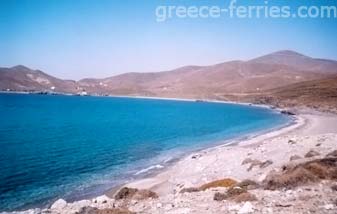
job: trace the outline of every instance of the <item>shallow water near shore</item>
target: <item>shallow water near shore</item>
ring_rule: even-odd
[[[0,94],[0,147],[0,211],[5,211],[47,206],[58,198],[63,198],[69,200],[77,200],[101,194],[110,188],[132,180],[146,176],[155,171],[162,169],[187,153],[219,144],[224,141],[245,137],[286,125],[290,122],[290,118],[275,111],[265,108],[232,104],[167,100],[97,97],[53,96],[10,94]]]

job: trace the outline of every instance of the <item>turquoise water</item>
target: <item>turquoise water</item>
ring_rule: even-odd
[[[110,188],[117,185],[146,175],[165,166],[188,152],[218,144],[226,140],[244,136],[282,126],[290,122],[288,117],[268,109],[241,105],[199,102],[101,97],[53,96],[9,94],[0,94],[0,211],[24,209],[39,206],[46,206],[61,197],[70,200],[77,200],[101,194]]]

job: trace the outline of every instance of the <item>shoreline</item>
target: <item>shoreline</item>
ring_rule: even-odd
[[[171,194],[172,187],[168,187],[169,177],[174,177],[174,168],[179,167],[187,162],[190,162],[194,155],[197,157],[201,155],[216,156],[221,152],[223,152],[229,149],[242,148],[252,149],[253,148],[262,145],[265,140],[270,140],[295,133],[299,130],[306,130],[311,123],[316,123],[312,119],[307,116],[336,116],[335,114],[316,111],[308,109],[295,109],[290,110],[297,112],[296,115],[290,116],[289,117],[293,118],[289,124],[269,130],[263,133],[255,133],[242,139],[233,139],[226,141],[222,141],[220,145],[215,145],[195,151],[191,151],[185,154],[166,167],[150,173],[143,178],[137,179],[119,186],[120,187],[114,187],[112,191],[108,191],[102,195],[92,198],[79,201],[74,201],[68,204],[77,204],[83,201],[94,201],[100,198],[108,196],[112,198],[115,192],[121,188],[126,186],[132,188],[153,190],[160,196],[167,194]],[[206,100],[202,102],[208,102],[243,105],[247,105],[256,107],[267,108],[280,114],[283,109],[276,108],[266,105],[257,105],[253,104],[211,100]],[[197,100],[190,99],[145,97],[114,96],[114,97],[142,99],[170,100],[194,102]],[[50,208],[37,208],[21,211],[2,212],[5,213],[38,213],[42,210],[50,210]],[[202,182],[200,181],[191,182],[190,185],[184,183],[184,186],[193,186],[201,184],[206,181],[202,179]]]
[[[294,116],[294,122],[284,127],[261,134],[257,134],[246,139],[234,140],[229,143],[214,146],[186,154],[171,165],[145,178],[129,182],[119,187],[115,187],[114,190],[93,198],[68,203],[61,199],[57,200],[50,208],[39,208],[21,211],[3,212],[6,213],[19,213],[23,214],[30,213],[35,214],[43,212],[58,213],[75,213],[84,207],[94,207],[103,208],[113,206],[118,202],[112,197],[121,187],[125,187],[150,190],[158,193],[159,199],[150,199],[143,202],[135,202],[128,205],[131,210],[143,209],[138,206],[142,206],[152,210],[140,213],[163,213],[163,207],[152,203],[162,204],[169,199],[191,196],[179,193],[178,189],[193,187],[218,179],[226,177],[237,180],[252,179],[260,181],[265,178],[268,167],[260,172],[257,170],[249,171],[236,169],[244,167],[240,164],[245,156],[255,156],[258,158],[273,159],[273,167],[281,167],[289,156],[297,153],[288,149],[293,146],[288,143],[289,139],[296,141],[302,141],[313,138],[319,140],[323,138],[329,140],[330,148],[336,147],[335,142],[337,139],[337,127],[333,127],[337,122],[337,115],[302,109],[296,109],[299,113]],[[311,141],[310,145],[304,144],[300,146],[307,148],[315,145],[317,141]],[[317,133],[311,132],[321,126]],[[306,152],[302,147],[297,152]],[[57,208],[62,201],[62,209]],[[201,194],[210,194],[211,190]],[[266,152],[271,149],[275,151]],[[257,154],[262,152],[262,155]]]
[[[126,183],[118,188],[112,188],[112,191],[108,191],[104,194],[111,197],[121,188],[125,187],[141,189],[148,189],[152,190],[156,189],[158,185],[165,182],[165,178],[170,171],[171,170],[178,165],[190,160],[193,156],[197,156],[201,153],[211,153],[220,149],[228,147],[243,146],[247,146],[255,144],[261,141],[281,136],[296,130],[302,128],[307,125],[306,119],[300,115],[294,115],[291,117],[295,118],[290,123],[285,125],[278,128],[273,128],[267,132],[257,133],[244,137],[241,139],[232,139],[224,142],[218,145],[210,146],[210,147],[191,152],[184,155],[172,164],[166,167],[162,170],[158,172],[154,172],[153,175],[147,176],[144,178],[138,179],[134,181]]]
[[[140,188],[140,186],[150,189],[157,185],[158,185],[158,181],[151,184],[146,182],[150,179],[151,181],[162,174],[162,173],[166,173],[173,168],[182,161],[183,161],[196,154],[200,153],[211,152],[219,148],[234,146],[238,146],[247,141],[270,138],[278,135],[292,130],[302,125],[303,125],[303,118],[300,117],[300,115],[292,115],[289,123],[281,126],[273,128],[265,132],[256,132],[241,138],[236,138],[228,140],[224,140],[218,141],[222,143],[216,145],[212,145],[192,151],[189,151],[185,154],[178,158],[168,165],[164,167],[149,173],[142,178],[135,179],[134,181],[128,182],[112,188],[101,195],[89,198],[87,199],[91,200],[107,195],[111,197],[117,191],[122,187],[126,186],[131,187]],[[271,107],[273,106],[248,103],[243,103],[231,101],[211,100],[204,100],[201,102],[210,103],[230,104],[248,106],[268,109],[271,111],[282,114],[282,109]],[[197,102],[197,99],[167,98],[169,97],[154,97],[132,96],[96,96],[88,95],[88,97],[124,98],[139,99],[162,100],[174,101]],[[34,95],[55,96],[52,94],[42,94],[26,92],[3,92],[5,93],[12,94]],[[5,212],[0,212],[1,213],[11,213],[24,212],[37,209],[49,209],[47,208],[31,208],[33,209],[15,211]],[[70,199],[71,203],[76,203],[82,200],[71,200]],[[56,94],[62,96],[70,96],[65,94]],[[148,169],[146,167],[140,171]],[[137,184],[142,184],[139,186],[134,186]],[[146,185],[142,182],[148,183]],[[69,95],[72,96],[77,96],[75,95]]]
[[[227,101],[223,100],[211,99],[186,98],[172,97],[164,97],[146,96],[142,96],[134,95],[136,96],[129,95],[131,96],[123,95],[106,95],[108,96],[100,95],[93,95],[89,94],[87,95],[71,94],[55,92],[55,93],[49,92],[51,93],[45,93],[42,91],[31,92],[9,91],[0,91],[0,94],[13,94],[28,95],[32,95],[53,96],[67,96],[92,97],[113,98],[125,98],[138,99],[159,100],[175,101],[194,102],[215,103],[232,104],[255,107],[266,108],[274,110],[279,110],[279,111],[283,110],[271,105],[265,104],[256,104],[248,102]]]

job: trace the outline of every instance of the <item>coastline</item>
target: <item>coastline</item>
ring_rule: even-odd
[[[182,187],[191,187],[200,185],[204,183],[224,177],[229,177],[241,180],[247,178],[251,178],[258,177],[260,181],[265,174],[257,173],[236,173],[232,170],[224,170],[221,175],[217,169],[217,173],[207,171],[214,161],[215,158],[218,162],[218,157],[227,153],[231,156],[237,156],[230,153],[239,150],[244,150],[252,152],[259,148],[267,147],[266,141],[279,141],[280,138],[292,138],[293,135],[306,135],[314,129],[317,129],[321,122],[316,117],[329,117],[330,114],[324,113],[303,109],[293,109],[299,113],[294,116],[294,122],[286,126],[271,130],[265,133],[258,133],[245,139],[235,140],[231,142],[227,142],[221,145],[212,146],[198,151],[187,154],[171,165],[152,174],[148,177],[128,183],[122,186],[140,189],[148,189],[154,191],[161,197],[167,198],[169,196],[176,194],[177,186]],[[71,203],[66,203],[64,212],[59,210],[55,212],[55,203],[49,209],[32,209],[20,212],[8,212],[11,213],[39,213],[43,212],[59,213],[73,213],[69,211],[78,209],[85,206],[104,207],[106,202],[96,202],[103,199],[103,201],[110,200],[118,189],[117,188],[102,195],[89,200],[75,201]],[[280,113],[282,109],[278,109],[267,106],[253,105],[256,107],[269,108]],[[239,104],[235,102],[217,101],[208,100],[204,102],[228,103]],[[323,134],[326,132],[325,125],[324,126],[317,134]],[[205,163],[192,163],[203,159]],[[168,100],[182,100],[171,98],[162,98]],[[332,132],[337,134],[337,131],[332,126]],[[191,99],[184,99],[181,101],[196,101]],[[332,114],[333,117],[337,122],[337,116]],[[125,97],[128,98],[145,98],[143,97]],[[282,164],[275,163],[276,167]],[[185,169],[193,169],[189,172]],[[251,105],[244,103],[241,105]],[[151,99],[158,99],[152,97]],[[138,209],[138,207],[132,207]]]
[[[295,115],[293,122],[279,128],[275,128],[270,130],[266,132],[258,133],[251,135],[242,139],[233,139],[226,141],[219,145],[213,146],[203,149],[189,153],[182,157],[174,163],[163,170],[152,175],[148,177],[124,184],[119,188],[126,187],[141,189],[150,189],[160,194],[167,194],[167,192],[160,190],[160,185],[165,183],[168,179],[169,175],[174,175],[174,168],[179,165],[183,165],[191,160],[193,156],[197,156],[200,154],[208,154],[217,153],[221,150],[226,148],[235,146],[236,147],[254,145],[262,141],[281,136],[301,128],[307,125],[307,121],[306,118],[300,115]],[[115,194],[118,189],[114,188],[112,191],[108,191],[105,195],[111,197]]]
[[[221,144],[213,145],[208,146],[204,148],[188,152],[174,161],[164,168],[156,167],[159,170],[155,170],[146,175],[145,174],[145,178],[136,179],[136,180],[125,184],[118,187],[113,187],[112,190],[107,192],[103,195],[92,198],[91,200],[101,197],[105,195],[112,197],[115,192],[120,188],[124,186],[132,186],[140,182],[147,182],[149,178],[150,180],[157,177],[171,169],[177,164],[196,153],[200,153],[209,152],[218,148],[226,147],[228,146],[239,145],[243,142],[261,137],[270,137],[276,134],[281,131],[282,132],[291,129],[295,126],[297,127],[299,118],[297,114],[294,118],[296,118],[296,122],[291,122],[287,124],[280,127],[274,128],[265,132],[258,132],[248,136],[238,139],[236,138],[229,140],[222,141]],[[249,106],[260,108],[266,108],[272,111],[280,113],[282,109],[274,108],[270,106],[266,105],[260,105],[249,103],[243,103],[227,101],[211,100],[204,100],[201,102],[210,103],[214,103],[231,104]],[[159,97],[127,96],[110,96],[108,97],[119,98],[146,99],[161,100],[177,101],[196,102],[196,99],[189,99],[173,98]],[[37,95],[42,95],[47,96],[53,94],[41,94],[26,92],[9,92],[9,94],[19,94],[30,95],[28,94]],[[30,210],[45,210],[46,208],[35,208],[27,210],[19,211],[18,213],[32,212]],[[17,210],[12,212],[2,212],[5,213],[17,213]],[[63,94],[57,94],[63,96],[70,96]],[[158,184],[156,182],[151,185],[154,186]],[[80,201],[72,201],[72,203],[76,203]],[[107,97],[105,96],[97,96],[100,97]],[[145,168],[141,170],[146,170]],[[146,185],[144,185],[144,186],[146,189]]]
[[[257,104],[246,102],[227,101],[223,100],[209,99],[188,98],[170,97],[163,97],[147,96],[129,95],[131,96],[123,95],[106,95],[108,96],[100,95],[94,95],[90,94],[86,95],[73,94],[56,92],[48,92],[38,91],[34,92],[14,91],[0,91],[0,94],[11,94],[32,95],[39,95],[46,96],[51,95],[66,96],[73,96],[92,97],[113,98],[122,98],[139,99],[160,100],[176,101],[193,102],[217,103],[232,104],[257,107],[273,109],[281,111],[281,110],[271,105],[265,104]]]

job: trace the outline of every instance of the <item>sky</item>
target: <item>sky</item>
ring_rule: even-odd
[[[313,57],[333,59],[337,60],[337,18],[333,19],[310,18],[304,19],[286,19],[256,18],[248,19],[223,17],[219,18],[179,18],[175,17],[164,22],[157,22],[155,12],[157,7],[161,5],[209,6],[216,5],[223,7],[228,6],[230,0],[76,0],[0,0],[0,67],[10,67],[20,64],[34,69],[38,69],[60,78],[77,80],[88,77],[102,78],[128,72],[152,72],[168,70],[187,65],[208,65],[233,60],[245,60],[280,50],[293,50]],[[300,4],[309,5],[337,5],[337,0],[296,0],[274,0],[273,3],[295,6]],[[237,0],[241,4],[246,5],[264,2],[259,0]]]

